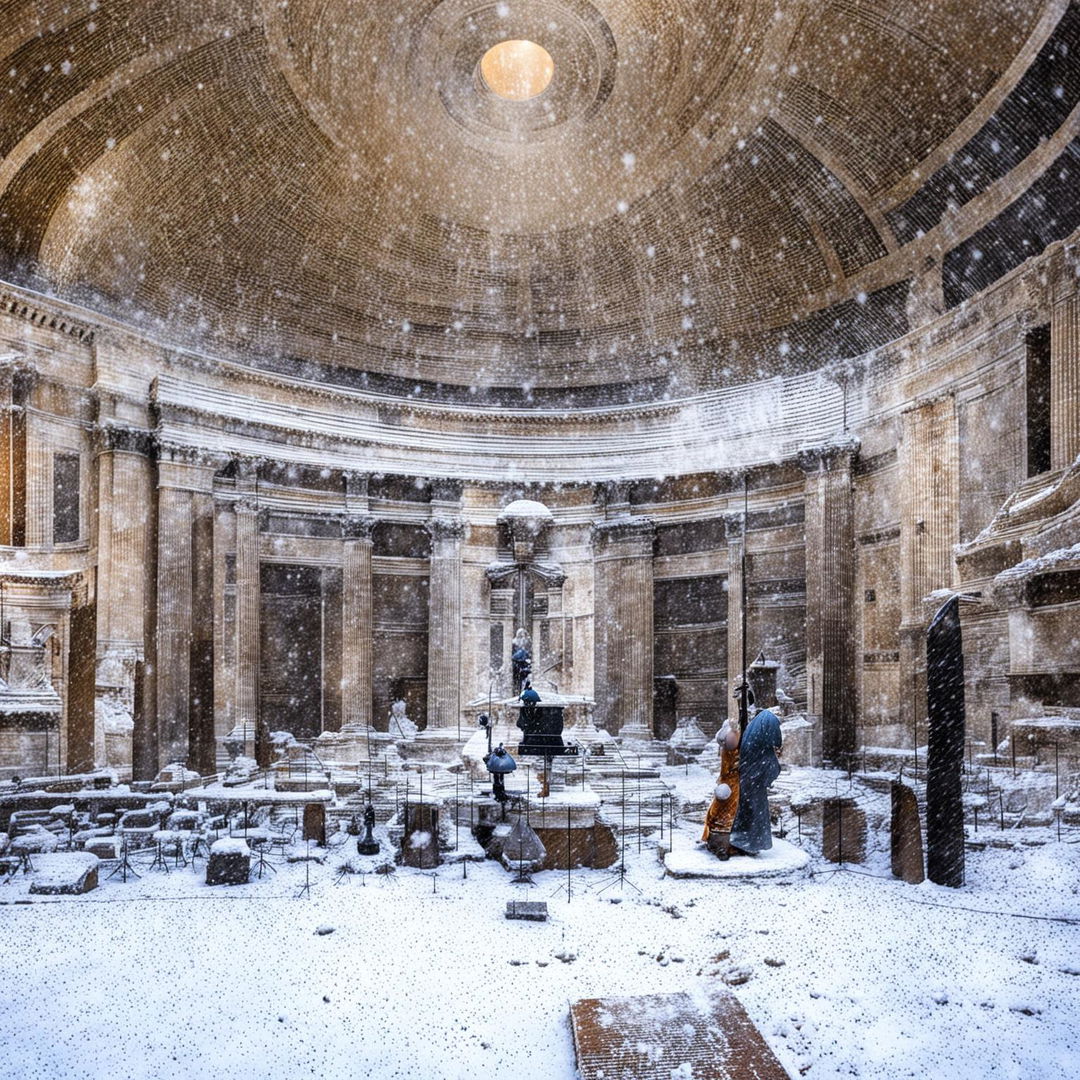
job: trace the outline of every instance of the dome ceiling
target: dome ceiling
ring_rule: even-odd
[[[304,362],[465,386],[582,386],[672,378],[681,390],[741,379],[823,359],[791,355],[790,328],[829,306],[885,296],[879,319],[894,334],[908,280],[924,266],[937,219],[915,230],[904,216],[930,176],[991,119],[1062,22],[1069,6],[1064,0],[919,0],[901,5],[880,0],[400,0],[57,0],[0,3],[5,94],[0,97],[0,252],[8,278],[42,284],[181,341],[258,363]],[[492,45],[519,38],[542,45],[554,62],[550,86],[525,100],[507,100],[485,85],[478,64]]]

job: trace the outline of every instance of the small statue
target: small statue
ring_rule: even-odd
[[[374,838],[373,833],[376,817],[374,808],[369,802],[364,810],[364,820],[365,834],[357,843],[358,853],[362,855],[377,855],[380,850],[379,842]]]
[[[525,629],[519,628],[512,641],[511,662],[513,686],[513,691],[515,695],[519,693],[531,674],[531,640]]]
[[[517,766],[516,762],[501,743],[485,760],[486,767],[492,776],[493,796],[496,801],[505,804],[508,798],[505,788],[505,775],[515,770]]]
[[[407,740],[415,739],[419,730],[417,726],[407,715],[407,704],[402,698],[392,702],[388,726],[391,736],[397,737]]]

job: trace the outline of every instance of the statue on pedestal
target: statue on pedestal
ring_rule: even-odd
[[[369,802],[364,811],[364,819],[365,833],[363,837],[357,841],[358,853],[362,855],[377,855],[380,850],[379,842],[374,838],[373,833],[376,817],[374,808]]]
[[[513,693],[517,696],[521,691],[522,687],[527,681],[531,672],[531,640],[528,633],[521,627],[516,633],[512,641],[511,660],[513,687]]]

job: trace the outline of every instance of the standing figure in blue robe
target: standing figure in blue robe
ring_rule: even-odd
[[[731,854],[755,854],[773,847],[768,802],[768,789],[780,773],[778,754],[782,745],[782,735],[778,718],[768,708],[757,712],[746,728],[739,745],[739,805],[730,835]]]

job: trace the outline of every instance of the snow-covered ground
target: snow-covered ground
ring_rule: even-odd
[[[335,878],[343,851],[311,867],[311,893],[297,898],[306,867],[294,863],[246,886],[208,888],[202,871],[145,872],[139,881],[108,880],[84,898],[29,897],[26,877],[0,887],[4,977],[0,988],[0,1076],[7,1078],[169,1078],[384,1077],[570,1080],[576,1073],[567,1010],[578,998],[676,991],[726,978],[791,1076],[1070,1079],[1080,1071],[1080,845],[1043,828],[1022,835],[1042,843],[969,852],[966,887],[909,886],[888,878],[887,856],[877,844],[866,867],[837,871],[814,851],[810,869],[789,881],[739,882],[664,878],[653,844],[628,843],[625,882],[599,870],[571,873],[548,872],[536,874],[534,886],[515,885],[499,864],[444,865],[435,872],[398,868],[394,875]],[[505,902],[514,899],[548,900],[551,920],[544,924],[504,920]],[[699,825],[689,820],[676,832],[675,845],[693,846]]]

